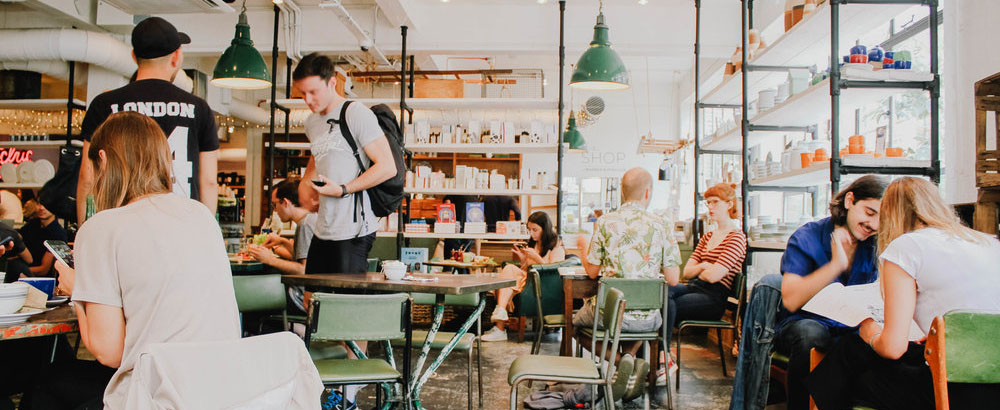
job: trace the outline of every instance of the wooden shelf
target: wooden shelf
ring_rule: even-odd
[[[414,110],[451,110],[458,109],[462,110],[487,109],[557,109],[557,101],[549,99],[519,98],[408,98],[405,103]],[[276,99],[277,104],[290,109],[309,109],[303,99]],[[386,104],[398,110],[399,104],[399,98],[393,99],[354,99],[368,106],[380,104]]]
[[[6,183],[0,182],[0,189],[40,189],[45,183]]]
[[[0,147],[16,147],[39,148],[57,148],[65,146],[66,142],[65,140],[51,140],[49,141],[0,141]],[[83,147],[83,142],[79,140],[72,140],[71,145],[75,147]]]
[[[800,187],[814,186],[829,183],[830,179],[830,165],[827,163],[815,164],[810,167],[770,176],[750,180],[751,185]],[[842,159],[842,165],[847,166],[880,167],[898,167],[923,168],[931,165],[929,160],[915,160],[899,158],[867,158],[849,157]]]
[[[766,241],[748,241],[748,247],[751,248],[761,249],[776,250],[782,250],[786,249],[787,244],[786,242]]]
[[[556,195],[556,190],[475,190],[438,188],[432,189],[422,189],[408,188],[404,191],[408,194],[439,195],[472,195],[495,196],[510,196],[533,195]]]
[[[407,149],[414,152],[437,153],[456,153],[509,154],[548,153],[556,153],[558,149],[557,144],[419,144],[413,143],[405,145]]]
[[[59,111],[67,109],[67,99],[24,99],[0,100],[0,109],[17,109],[43,111]],[[85,102],[74,98],[73,103],[82,106],[86,106]]]

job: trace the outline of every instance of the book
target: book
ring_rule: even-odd
[[[870,284],[846,286],[838,282],[831,283],[811,298],[801,309],[836,321],[848,326],[855,327],[865,320],[870,318],[880,325],[884,325],[884,303],[879,282],[868,283]],[[911,320],[909,340],[918,340],[924,335],[915,322]]]
[[[484,202],[466,202],[465,218],[465,222],[471,222],[476,223],[481,222],[485,222],[485,211]]]
[[[436,204],[436,216],[437,214],[436,222],[441,223],[451,223],[456,222],[456,218],[455,205],[449,202],[447,203]]]

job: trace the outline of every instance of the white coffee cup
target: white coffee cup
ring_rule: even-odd
[[[407,268],[405,264],[397,260],[392,260],[388,261],[382,261],[382,271],[385,276],[387,280],[401,280],[405,276]]]

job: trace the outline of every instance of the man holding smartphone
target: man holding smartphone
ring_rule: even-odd
[[[302,97],[312,112],[305,122],[306,134],[311,144],[312,155],[299,188],[299,200],[303,207],[318,214],[314,230],[314,238],[309,248],[305,273],[359,273],[367,271],[367,256],[373,244],[378,224],[366,191],[396,175],[397,171],[389,144],[373,112],[361,103],[352,103],[336,93],[337,82],[332,61],[328,57],[313,53],[303,58],[293,72],[293,87]],[[354,157],[355,153],[342,134],[340,124],[344,121],[353,136],[360,160],[367,167],[363,173]]]

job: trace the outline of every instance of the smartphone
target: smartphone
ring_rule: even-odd
[[[1,240],[0,241],[0,246],[5,246],[12,241],[13,241],[14,238],[11,236],[9,236]]]
[[[315,185],[319,187],[325,186],[326,184],[327,183],[323,180],[319,179],[313,179],[312,182]]]
[[[46,248],[54,255],[57,260],[72,268],[74,267],[74,263],[72,250],[65,241],[58,240],[45,240],[43,243]]]

